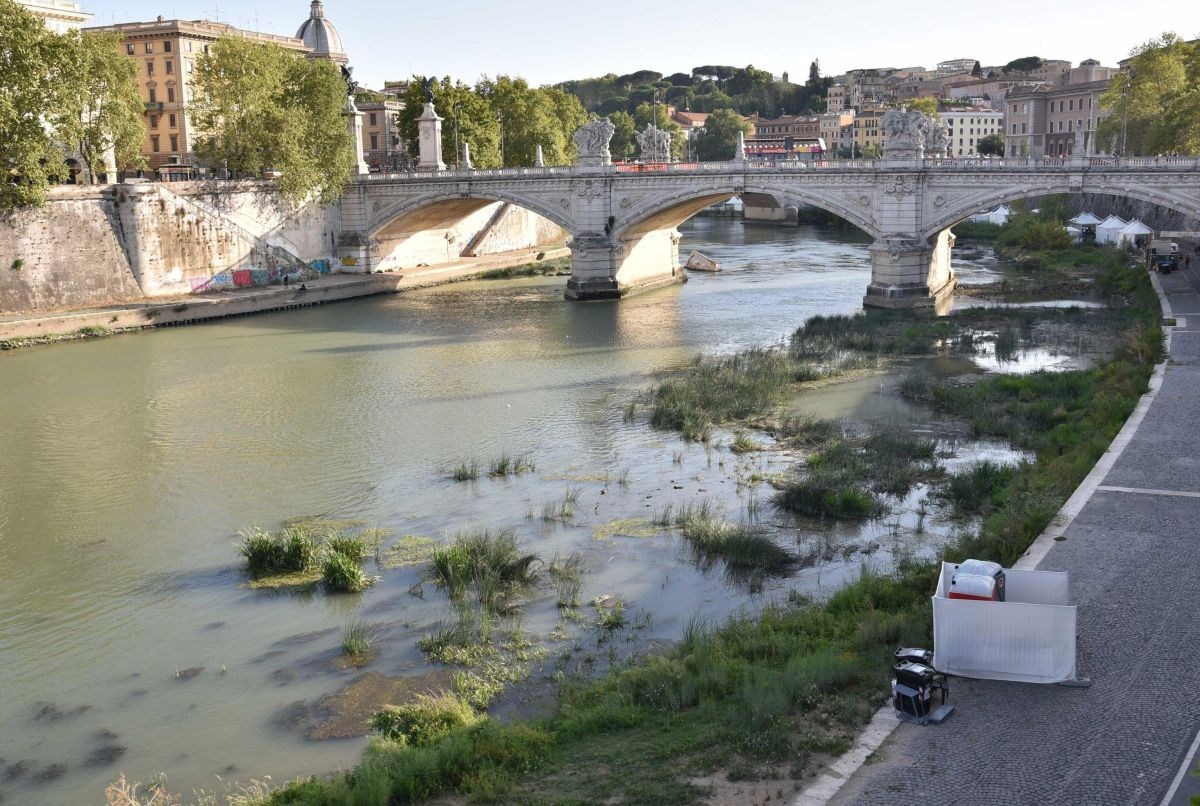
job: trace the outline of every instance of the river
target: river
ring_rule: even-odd
[[[441,594],[408,595],[421,569],[393,569],[363,595],[283,594],[249,590],[234,547],[238,530],[308,514],[361,519],[373,525],[444,540],[468,525],[515,528],[524,543],[547,558],[556,551],[581,551],[585,557],[584,598],[615,594],[652,619],[646,640],[672,640],[695,614],[713,620],[796,587],[819,594],[860,567],[841,553],[753,594],[694,564],[675,537],[597,539],[592,530],[612,520],[647,515],[653,505],[712,497],[736,517],[747,493],[733,480],[733,466],[783,469],[787,458],[769,455],[737,460],[724,448],[705,449],[622,418],[623,405],[663,372],[704,354],[780,341],[812,314],[858,311],[869,279],[868,240],[855,230],[749,227],[730,219],[697,218],[684,227],[681,251],[697,248],[723,264],[727,271],[615,304],[566,304],[562,278],[469,282],[334,305],[0,354],[0,783],[10,803],[94,804],[121,770],[142,781],[166,771],[172,791],[221,790],[221,779],[283,778],[353,765],[365,740],[312,741],[280,715],[301,710],[358,675],[335,667],[343,624],[356,615],[381,625],[381,652],[368,669],[392,675],[422,668],[415,640],[446,614]],[[487,460],[504,451],[532,456],[538,471],[512,480],[450,481],[449,468],[461,460]],[[573,524],[551,526],[526,516],[574,483],[583,491]],[[523,628],[544,636],[555,624],[553,602],[544,598],[530,607]],[[844,413],[877,392],[869,382],[829,404]],[[827,543],[847,530],[829,529],[815,536]]]

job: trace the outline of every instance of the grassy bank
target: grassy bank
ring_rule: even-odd
[[[864,574],[821,605],[796,598],[717,625],[691,624],[678,644],[612,669],[599,680],[558,679],[556,709],[543,719],[504,724],[453,699],[433,699],[380,718],[380,733],[351,772],[293,782],[257,802],[273,804],[395,803],[417,801],[452,793],[475,800],[535,803],[649,802],[684,803],[708,797],[717,783],[757,780],[772,799],[791,796],[826,759],[843,751],[886,696],[891,654],[897,644],[928,645],[935,562],[903,563],[892,575]],[[977,376],[940,383],[920,376],[903,385],[904,393],[963,421],[978,435],[1002,438],[1031,451],[1035,459],[1006,472],[971,467],[948,485],[964,514],[982,513],[978,525],[945,553],[951,560],[969,556],[1011,564],[1043,529],[1091,468],[1132,411],[1162,353],[1159,304],[1144,272],[1108,271],[1096,283],[1119,309],[1095,313],[1115,334],[1112,358],[1087,371]],[[817,319],[799,330],[786,349],[700,363],[657,388],[652,404],[655,424],[700,436],[717,423],[768,417],[797,381],[838,361],[869,362],[880,356],[931,354],[973,346],[981,330],[1007,316],[1007,327],[1021,334],[1025,315],[1033,332],[1039,316],[1086,317],[1087,313],[970,311],[943,319],[891,314]],[[890,475],[874,468],[882,457],[901,457],[901,468],[932,461],[930,445],[903,434],[875,434],[850,443],[829,423],[772,419],[775,432],[817,450],[808,467],[834,474],[865,475],[867,485],[886,485]],[[694,550],[763,567],[786,561],[753,532],[694,510],[676,519]],[[446,590],[464,589],[477,575],[457,573],[466,562],[446,563]],[[567,562],[554,561],[548,573],[568,579]],[[558,597],[571,602],[579,593],[567,590]]]

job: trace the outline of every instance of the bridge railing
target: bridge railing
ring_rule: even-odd
[[[525,167],[494,169],[472,169],[452,168],[438,172],[420,171],[368,174],[357,179],[368,183],[428,180],[467,180],[495,178],[594,176],[615,173],[685,174],[700,175],[713,173],[750,172],[793,174],[809,172],[858,172],[903,168],[913,170],[977,171],[984,172],[1091,169],[1143,171],[1152,170],[1185,170],[1200,171],[1200,157],[1124,157],[1093,156],[1081,158],[1040,157],[940,158],[907,161],[899,164],[878,160],[756,161],[699,162],[623,165],[600,168],[569,166]]]

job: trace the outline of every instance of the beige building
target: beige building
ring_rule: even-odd
[[[165,179],[190,177],[197,169],[193,147],[197,136],[186,109],[193,99],[193,78],[195,61],[222,36],[236,36],[300,51],[308,51],[303,42],[295,38],[242,30],[224,23],[201,20],[166,20],[161,17],[153,22],[135,22],[86,29],[119,34],[123,52],[138,63],[139,85],[145,108],[146,137],[142,151],[152,172]]]
[[[886,108],[880,107],[872,107],[860,110],[853,119],[852,151],[853,157],[861,157],[865,149],[871,147],[882,148],[884,138],[883,134],[882,121]]]
[[[960,157],[977,155],[978,141],[984,137],[1004,132],[1004,114],[990,109],[968,109],[966,110],[948,110],[940,113],[941,118],[946,125],[950,147],[949,156]]]
[[[1078,145],[1088,155],[1108,151],[1113,144],[1096,142],[1095,134],[1100,123],[1109,114],[1100,108],[1099,100],[1106,90],[1112,77],[1119,73],[1118,69],[1105,67],[1095,60],[1089,58],[1076,67],[1060,70],[1057,82],[1033,87],[1021,87],[1010,90],[1006,99],[1004,130],[1008,156],[1066,156],[1074,153]]]
[[[839,84],[835,84],[828,87],[826,98],[826,111],[829,113],[839,113],[847,109],[847,89],[845,85]]]
[[[397,121],[397,114],[405,108],[404,102],[391,98],[386,98],[382,100],[363,100],[356,104],[363,117],[363,147],[365,159],[371,171],[393,172],[407,168],[407,156]]]
[[[840,147],[843,129],[853,125],[855,114],[853,110],[833,112],[827,112],[819,116],[820,128],[820,137],[826,143],[828,150],[835,151]]]
[[[78,29],[92,18],[91,14],[82,11],[80,4],[71,0],[17,0],[17,4],[44,20],[47,28],[56,33],[63,33]]]

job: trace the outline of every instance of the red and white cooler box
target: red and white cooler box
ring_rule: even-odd
[[[960,564],[944,563],[933,600],[934,643],[933,667],[942,672],[967,677],[1028,682],[1053,683],[1076,678],[1076,607],[1069,604],[1069,581],[1066,572],[1033,571],[1001,568],[996,563],[969,561]]]

